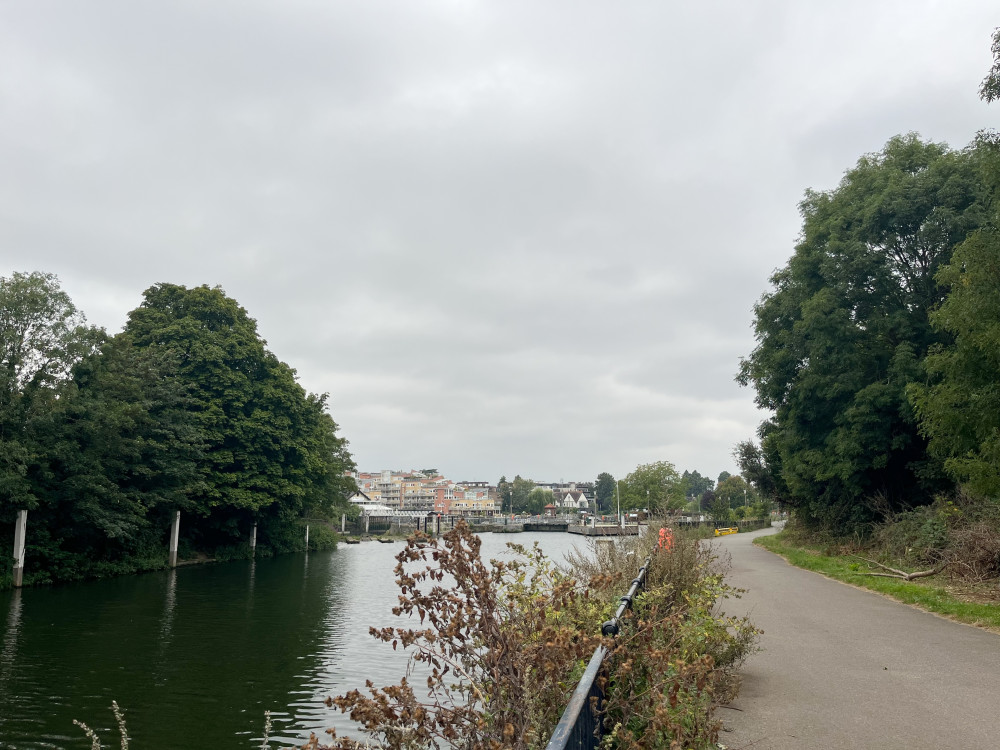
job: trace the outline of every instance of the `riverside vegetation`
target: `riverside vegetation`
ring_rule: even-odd
[[[880,152],[863,156],[832,191],[808,191],[801,205],[803,229],[791,260],[771,277],[772,287],[755,307],[756,348],[741,362],[738,381],[755,389],[757,404],[772,415],[759,426],[758,439],[738,444],[735,454],[743,475],[761,495],[792,511],[792,523],[778,538],[760,542],[801,562],[865,585],[898,592],[910,588],[913,597],[987,606],[1000,597],[1000,134],[984,130],[962,151],[923,141],[915,133],[892,138]],[[993,32],[993,65],[979,89],[985,102],[1000,100],[1000,31]]]
[[[623,540],[597,550],[594,557],[572,556],[565,570],[552,563],[539,550],[510,545],[517,558],[487,563],[480,558],[480,539],[461,523],[438,540],[416,533],[397,557],[396,573],[401,602],[393,613],[418,618],[420,627],[372,628],[374,638],[411,651],[411,672],[395,686],[373,686],[328,699],[366,729],[367,740],[339,737],[331,729],[325,745],[315,734],[303,748],[351,750],[374,746],[395,749],[452,747],[514,749],[544,747],[595,647],[602,642],[610,649],[604,720],[609,748],[697,748],[714,746],[721,725],[712,712],[738,690],[737,667],[754,648],[758,633],[747,620],[722,617],[714,609],[720,598],[739,594],[724,583],[725,565],[710,548],[678,534],[670,551],[656,548],[657,528],[639,540]],[[617,639],[601,639],[600,624],[610,618],[646,554],[652,557],[645,591],[637,597]],[[409,681],[416,669],[426,677],[426,686]]]
[[[399,588],[398,627],[371,630],[373,636],[410,654],[409,666],[398,684],[380,687],[370,684],[329,699],[357,722],[364,737],[312,737],[304,748],[537,748],[545,745],[597,644],[609,647],[606,679],[605,746],[625,748],[713,748],[721,726],[713,712],[738,691],[738,666],[755,649],[758,633],[747,620],[723,617],[717,608],[722,598],[737,595],[724,581],[728,562],[692,537],[676,533],[666,549],[660,549],[658,523],[641,539],[632,537],[595,545],[592,555],[573,554],[559,567],[537,549],[508,544],[513,553],[491,562],[481,559],[481,539],[461,523],[438,539],[416,533],[397,556],[396,577]],[[616,639],[602,639],[599,633],[646,557],[651,557],[645,591],[639,594]],[[130,739],[116,706],[115,718],[123,746],[143,747],[143,736]],[[264,739],[253,743],[263,748],[274,747],[267,716]],[[93,748],[101,747],[97,731],[87,730]],[[115,724],[100,733],[115,732]]]
[[[158,284],[148,289],[121,332],[113,336],[88,324],[53,275],[35,272],[0,277],[0,547],[13,547],[13,520],[17,510],[28,509],[26,585],[91,578],[165,567],[170,517],[181,509],[181,556],[224,559],[249,555],[250,528],[258,524],[258,556],[304,547],[304,519],[334,516],[354,482],[343,474],[354,465],[327,407],[326,395],[308,394],[297,382],[294,371],[268,350],[248,312],[217,288]],[[337,542],[331,529],[312,526],[310,548],[329,547]],[[11,586],[10,567],[0,568],[0,588]]]

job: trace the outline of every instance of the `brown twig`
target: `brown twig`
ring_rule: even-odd
[[[866,572],[863,574],[874,577],[880,577],[895,578],[907,581],[911,581],[920,578],[932,576],[939,573],[951,563],[946,562],[934,568],[922,571],[917,571],[910,573],[896,569],[878,562],[859,555],[852,555],[852,556],[891,572],[889,573]]]

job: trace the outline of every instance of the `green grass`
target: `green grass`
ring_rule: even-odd
[[[920,579],[910,582],[897,579],[874,577],[863,574],[872,567],[862,560],[850,557],[826,554],[817,548],[788,543],[783,533],[757,538],[754,543],[782,556],[792,565],[819,573],[830,578],[882,594],[901,602],[947,617],[956,621],[1000,632],[1000,605],[965,601],[957,597],[940,584],[928,579]]]

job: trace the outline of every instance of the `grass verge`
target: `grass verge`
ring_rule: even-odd
[[[1000,633],[1000,605],[967,601],[940,583],[925,578],[909,582],[896,579],[875,577],[864,574],[870,569],[866,562],[846,556],[826,554],[819,548],[789,544],[783,533],[756,538],[754,543],[782,556],[792,565],[819,573],[833,579],[882,594],[896,600],[943,616],[956,621],[980,627]]]

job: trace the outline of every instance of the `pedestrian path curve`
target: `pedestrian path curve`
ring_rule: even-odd
[[[950,748],[1000,748],[1000,635],[950,621],[788,564],[780,557],[752,544],[753,538],[774,530],[767,530],[721,538],[712,542],[732,557],[731,584],[748,590],[741,599],[725,601],[723,609],[730,615],[749,614],[754,624],[763,629],[762,650],[746,662],[739,699],[717,711],[726,728],[719,740],[728,748],[753,748],[757,750],[825,750],[856,749],[944,750]]]

